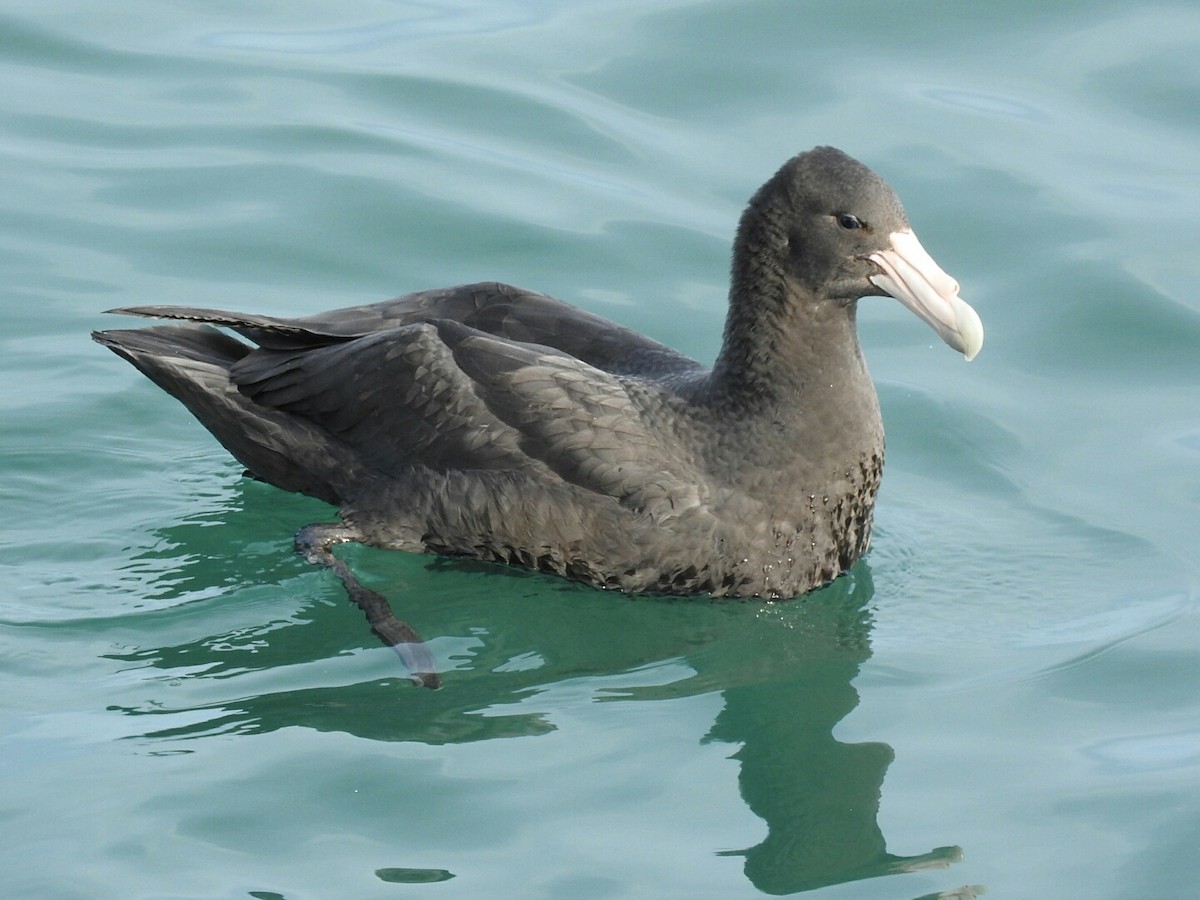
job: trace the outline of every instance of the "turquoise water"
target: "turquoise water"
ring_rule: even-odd
[[[0,8],[0,294],[4,297],[0,567],[0,879],[7,895],[56,898],[739,897],[807,891],[819,898],[915,898],[985,885],[989,897],[1193,897],[1200,874],[1200,304],[1194,286],[1200,271],[1200,10],[1185,5],[1074,3],[490,2],[6,4]],[[886,420],[889,454],[872,553],[850,576],[798,602],[770,605],[628,599],[525,574],[358,548],[345,556],[429,641],[447,682],[440,692],[414,690],[331,578],[292,555],[292,533],[332,509],[250,481],[177,403],[86,337],[112,305],[165,302],[295,314],[377,300],[415,289],[493,277],[544,290],[711,360],[722,328],[729,240],[744,200],[787,156],[820,142],[840,145],[897,187],[922,240],[984,318],[989,342],[969,366],[894,301],[864,300],[859,323]]]

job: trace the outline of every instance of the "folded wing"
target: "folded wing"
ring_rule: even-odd
[[[119,308],[113,312],[150,317],[202,322],[231,328],[267,350],[306,349],[336,344],[432,319],[454,321],[493,336],[556,349],[609,373],[650,376],[697,371],[703,368],[693,360],[634,331],[540,293],[498,283],[490,282],[413,293],[381,303],[339,309],[307,317],[287,318],[243,314],[221,310],[171,306],[143,306]]]

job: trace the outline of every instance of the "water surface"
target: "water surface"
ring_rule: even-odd
[[[506,2],[97,5],[65,2],[0,9],[0,268],[4,306],[2,419],[4,592],[0,593],[0,870],[13,897],[738,897],[805,892],[824,898],[972,897],[1190,897],[1200,874],[1200,619],[1196,612],[1200,510],[1200,307],[1198,299],[1200,12],[1184,6],[1101,2],[981,4]],[[429,639],[447,682],[441,692],[415,691],[331,578],[291,554],[292,533],[332,509],[250,481],[180,406],[86,337],[117,304],[176,303],[294,314],[379,300],[409,290],[488,278],[545,290],[711,361],[722,329],[729,241],[745,198],[791,154],[821,142],[841,146],[897,187],[923,241],[985,319],[989,342],[969,366],[893,301],[864,300],[859,327],[884,410],[889,454],[872,553],[847,577],[805,599],[773,605],[629,599],[526,574],[352,547],[345,558]]]

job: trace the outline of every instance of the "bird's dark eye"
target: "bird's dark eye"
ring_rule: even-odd
[[[852,214],[842,213],[837,216],[839,225],[843,228],[849,230],[864,228],[862,221]]]

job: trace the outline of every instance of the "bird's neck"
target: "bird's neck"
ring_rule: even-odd
[[[755,482],[767,469],[774,473],[765,483],[777,492],[781,472],[801,491],[852,492],[863,490],[858,473],[864,465],[877,471],[883,460],[883,431],[877,396],[859,346],[855,323],[856,303],[842,303],[815,297],[766,264],[746,264],[740,270],[735,256],[729,311],[722,348],[705,386],[708,403],[724,421],[737,423],[725,432],[725,446],[719,456],[736,469],[727,475],[734,482],[746,481],[745,490],[754,496],[762,492]],[[779,498],[779,502],[788,507],[792,498]]]
[[[729,306],[722,346],[710,376],[709,393],[712,398],[725,398],[742,411],[764,410],[776,414],[781,409],[835,401],[852,415],[859,398],[870,395],[874,409],[874,390],[860,349],[856,328],[856,302],[846,303],[819,298],[787,276],[769,260],[738,258],[754,256],[748,253],[735,256]]]

